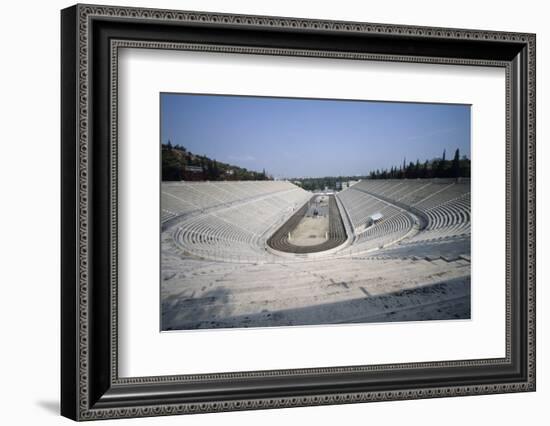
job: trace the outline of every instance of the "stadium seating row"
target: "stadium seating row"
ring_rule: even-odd
[[[204,211],[211,208],[219,208],[241,202],[245,200],[294,189],[295,186],[285,181],[247,181],[239,182],[233,181],[199,182],[182,182],[163,182],[161,188],[161,222],[166,222],[170,219],[187,215],[191,213]]]
[[[265,240],[298,209],[304,205],[311,197],[310,193],[288,182],[278,181],[263,181],[261,182],[232,182],[172,183],[163,185],[162,209],[166,209],[165,200],[170,201],[170,209],[177,213],[178,220],[173,233],[174,242],[186,253],[204,258],[228,261],[257,261],[270,259],[274,256],[265,250]],[[192,210],[188,208],[191,199],[194,206]],[[227,195],[223,199],[221,191],[225,191]]]
[[[268,239],[277,237],[271,247],[280,247],[288,245],[285,231],[279,235],[275,232],[301,209],[313,195],[288,181],[252,181],[248,182],[175,182],[162,184],[162,221],[168,227],[174,225],[173,239],[182,252],[204,258],[228,261],[277,261],[277,255],[266,249]],[[470,180],[457,181],[448,179],[434,180],[419,180],[364,180],[337,194],[330,204],[331,218],[330,227],[331,239],[338,242],[335,247],[346,241],[346,229],[353,233],[351,245],[341,253],[332,251],[333,256],[366,253],[401,244],[422,244],[429,241],[470,237]],[[423,221],[417,220],[420,214]]]
[[[352,252],[359,252],[383,247],[411,236],[406,241],[419,242],[444,238],[462,237],[470,234],[470,183],[468,178],[458,181],[450,179],[416,180],[364,180],[337,194],[352,221],[356,234]],[[415,225],[412,219],[417,212],[427,219],[427,224],[412,237],[411,232]],[[383,217],[375,223],[371,223],[371,218],[378,214]]]

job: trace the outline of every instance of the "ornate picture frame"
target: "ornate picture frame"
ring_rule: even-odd
[[[531,391],[535,390],[535,34],[378,24],[87,5],[77,5],[61,11],[62,91],[61,149],[62,193],[61,371],[61,414],[75,420],[85,420],[257,409]],[[118,377],[118,304],[117,281],[118,243],[117,126],[118,50],[123,47],[323,58],[500,67],[506,71],[506,340],[506,356],[502,358],[373,365],[333,366],[318,368],[144,377]]]

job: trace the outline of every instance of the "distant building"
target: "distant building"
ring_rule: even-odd
[[[199,181],[206,180],[206,177],[203,168],[200,166],[185,165],[183,172],[183,180],[190,181]]]
[[[378,222],[383,219],[384,215],[379,212],[376,212],[367,218],[367,219],[364,223],[360,225],[355,228],[355,233],[360,234],[364,232],[370,227],[374,225]]]
[[[370,218],[371,219],[373,223],[375,223],[379,221],[383,218],[383,215],[379,212],[378,212],[371,215]]]

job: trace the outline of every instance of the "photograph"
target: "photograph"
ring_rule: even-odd
[[[160,97],[160,331],[302,326],[419,321],[471,320],[471,105],[362,100],[302,98],[161,92]]]
[[[60,262],[45,262],[58,271],[61,290],[35,299],[47,308],[60,306],[55,322],[58,339],[40,332],[27,349],[32,353],[44,339],[57,344],[49,359],[39,364],[53,382],[61,416],[80,421],[201,414],[252,416],[254,424],[268,424],[273,409],[326,406],[322,411],[336,410],[335,419],[362,408],[345,405],[369,403],[369,411],[387,424],[424,418],[426,403],[441,413],[464,413],[457,424],[471,423],[480,410],[498,413],[495,421],[519,423],[547,396],[537,388],[541,373],[537,360],[537,310],[537,201],[536,145],[537,75],[545,75],[536,47],[549,38],[541,12],[523,20],[520,7],[507,14],[461,7],[446,15],[436,7],[415,7],[397,16],[395,6],[380,14],[383,3],[348,10],[340,3],[331,10],[208,7],[204,10],[147,7],[146,3],[129,6],[82,4],[62,5],[61,21],[39,20],[56,42],[51,54],[39,44],[38,58],[60,57],[50,72],[58,85],[37,82],[48,92],[58,88],[60,106],[30,128],[27,98],[15,89],[13,105],[24,105],[22,120],[9,140],[17,141],[23,129],[49,129],[60,134],[60,151],[43,143],[44,137],[31,137],[41,148],[26,159],[39,159],[57,179],[50,185],[35,182],[48,174],[27,173],[29,183],[11,185],[26,203],[13,203],[14,220],[3,221],[17,231],[13,252],[22,257],[13,280],[27,279],[29,242],[53,242],[36,234],[56,227],[32,226],[33,238],[21,238],[21,212],[36,216],[40,197],[56,208]],[[44,189],[54,184],[60,191],[58,204]],[[51,104],[56,94],[38,92],[35,98]],[[21,177],[22,162],[13,161],[13,176]],[[38,263],[35,282],[42,283],[44,270]],[[12,318],[21,318],[21,304],[15,303]],[[30,323],[13,330],[35,330]],[[52,407],[52,397],[38,403]],[[501,404],[504,399],[526,404]],[[15,414],[29,411],[18,405]]]

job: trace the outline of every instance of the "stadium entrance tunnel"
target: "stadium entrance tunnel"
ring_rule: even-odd
[[[317,253],[333,249],[345,243],[348,237],[345,228],[337,203],[333,195],[315,195],[280,227],[267,241],[267,245],[274,250],[288,253],[299,254]]]

